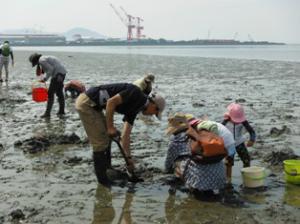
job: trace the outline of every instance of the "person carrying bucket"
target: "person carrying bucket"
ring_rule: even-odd
[[[105,186],[109,187],[112,183],[107,176],[106,172],[109,167],[111,167],[111,161],[110,144],[112,139],[120,139],[125,161],[126,161],[127,170],[133,174],[134,168],[134,162],[131,157],[130,142],[130,137],[135,119],[138,113],[141,112],[145,115],[156,115],[158,119],[161,119],[162,113],[165,107],[165,102],[164,98],[157,94],[146,95],[135,85],[128,83],[116,83],[112,84],[102,85],[88,89],[85,93],[80,94],[76,101],[75,105],[90,142],[93,148],[93,157],[95,173],[99,183]],[[119,138],[120,132],[115,128],[114,117],[115,112],[124,115],[123,120],[124,123],[121,138]],[[103,110],[105,110],[105,114],[104,116]]]
[[[4,42],[0,47],[0,82],[3,82],[2,75],[3,66],[5,69],[5,75],[6,75],[5,79],[6,83],[8,81],[9,71],[9,55],[11,58],[12,62],[12,66],[14,66],[14,57],[12,49],[10,46],[9,41],[4,41]]]
[[[43,56],[37,53],[33,53],[35,54],[30,55],[29,60],[33,67],[37,66],[36,69],[36,74],[38,75],[42,73],[46,73],[46,77],[40,81],[45,82],[51,77],[50,85],[48,91],[48,99],[45,113],[40,118],[50,118],[52,108],[54,101],[54,94],[56,94],[58,98],[59,106],[59,110],[57,114],[59,116],[63,116],[65,113],[65,101],[63,92],[64,82],[65,77],[67,72],[65,68],[62,64],[59,59],[53,56]]]
[[[239,156],[243,163],[243,167],[250,167],[250,161],[251,161],[249,153],[247,149],[247,147],[252,147],[256,140],[256,134],[254,130],[247,120],[245,116],[244,110],[242,106],[240,104],[236,103],[232,103],[227,106],[227,111],[224,115],[224,119],[221,123],[226,126],[232,133],[234,137],[236,148],[236,150]],[[250,137],[250,139],[245,145],[246,138],[242,135],[245,130],[249,133]],[[234,160],[230,161],[229,161],[232,167],[234,164]]]

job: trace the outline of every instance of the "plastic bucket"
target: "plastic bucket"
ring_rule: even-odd
[[[300,160],[285,160],[284,162],[285,180],[289,183],[296,184],[300,184]]]
[[[265,182],[266,175],[266,171],[264,167],[252,166],[253,167],[242,168],[241,171],[243,179],[243,186],[249,188],[255,188],[264,186]]]
[[[41,84],[35,84],[33,85],[32,86],[32,97],[33,101],[38,102],[44,102],[48,100],[48,91],[45,83],[44,85]]]

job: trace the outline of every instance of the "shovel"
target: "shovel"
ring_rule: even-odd
[[[117,144],[125,161],[125,162],[128,167],[129,163],[128,158],[126,157],[123,147],[121,145],[120,140],[121,140],[119,136],[115,136],[117,137],[113,137],[112,140],[113,141]],[[126,167],[126,172],[128,176],[128,180],[131,182],[135,183],[139,182],[143,182],[144,180],[141,178],[136,176],[134,172],[135,171],[129,172],[127,168]]]

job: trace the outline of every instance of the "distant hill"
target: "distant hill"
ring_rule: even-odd
[[[102,39],[107,39],[107,37],[94,31],[84,28],[74,28],[62,34],[67,38],[67,40],[73,39],[73,36],[76,34],[80,34],[83,38],[87,38]]]

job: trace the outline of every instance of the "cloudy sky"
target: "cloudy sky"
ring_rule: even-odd
[[[121,6],[130,14],[141,17],[145,20],[143,24],[145,28],[144,33],[147,37],[180,40],[211,38],[210,39],[216,38],[231,39],[235,37],[240,40],[264,40],[291,43],[300,43],[300,0],[88,0],[82,1],[68,0],[0,0],[1,5],[0,22],[0,30],[27,28],[37,28],[45,31],[58,33],[63,32],[75,27],[84,27],[98,32],[104,35],[114,37],[126,37],[126,28],[121,22],[108,3],[112,3],[117,9]]]

